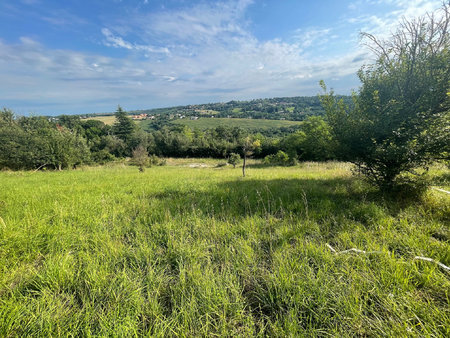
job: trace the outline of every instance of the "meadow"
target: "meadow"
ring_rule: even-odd
[[[261,130],[277,129],[295,126],[298,126],[302,123],[297,121],[279,120],[253,119],[243,118],[200,118],[197,120],[191,120],[188,118],[183,119],[178,119],[171,121],[171,124],[176,125],[185,125],[193,129],[198,129],[203,130],[213,128],[220,126],[235,127],[240,127],[248,131],[257,132]],[[102,116],[91,117],[82,120],[97,120],[109,125],[113,125],[116,120],[114,115]],[[145,129],[155,121],[150,120],[144,120],[135,122]]]
[[[295,167],[265,168],[253,162],[243,179],[239,168],[215,167],[215,160],[169,160],[167,166],[150,168],[141,174],[136,167],[120,165],[89,167],[59,172],[0,172],[0,336],[138,336],[326,336],[450,336],[450,273],[433,262],[414,260],[416,255],[429,257],[450,266],[449,222],[450,218],[450,196],[431,189],[421,198],[384,196],[353,175],[347,163],[304,163]],[[434,169],[434,182],[443,187],[449,186],[448,168]],[[338,251],[356,248],[374,253],[333,253],[327,244]]]
[[[239,118],[200,118],[196,120],[191,120],[188,118],[174,120],[170,123],[177,125],[185,125],[193,129],[198,129],[203,130],[213,128],[220,126],[235,127],[240,127],[248,131],[257,132],[261,130],[266,130],[274,128],[277,129],[294,126],[298,126],[302,123],[297,121],[279,120],[253,119]],[[153,123],[149,120],[140,122],[144,130],[146,124]]]
[[[105,116],[101,116],[89,117],[85,119],[82,119],[82,121],[95,120],[101,121],[107,125],[113,126],[112,125],[116,122],[116,117],[113,115],[103,115]]]

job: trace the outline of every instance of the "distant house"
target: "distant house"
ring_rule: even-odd
[[[141,113],[143,114],[133,115],[132,114],[132,119],[135,120],[142,120],[147,119],[148,115],[149,114]]]

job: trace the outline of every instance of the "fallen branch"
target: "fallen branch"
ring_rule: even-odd
[[[327,243],[326,242],[326,246],[334,253],[337,253],[335,249],[330,245]]]
[[[447,266],[433,259],[426,257],[419,256],[415,256],[414,259],[415,260],[420,260],[427,261],[435,263],[439,266],[443,268],[448,271],[450,271],[450,267]]]
[[[449,194],[450,194],[450,192],[443,189],[438,188],[434,187],[432,187],[432,189],[442,192]]]
[[[366,251],[354,248],[349,249],[341,251],[336,251],[330,244],[326,243],[326,246],[335,254],[339,254],[353,252],[357,253],[370,254],[379,254],[384,253],[381,251]],[[433,259],[427,257],[419,256],[415,256],[413,260],[421,260],[425,261],[432,262],[443,268],[448,271],[450,271],[450,267],[447,266]]]
[[[46,163],[44,164],[43,164],[33,171],[33,173],[38,171],[43,167],[47,165]]]
[[[366,251],[354,248],[349,249],[341,251],[336,251],[332,246],[327,243],[326,244],[326,245],[333,253],[338,254],[353,252],[367,254],[381,254],[384,252],[380,251]]]

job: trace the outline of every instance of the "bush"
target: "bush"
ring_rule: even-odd
[[[139,167],[139,171],[143,172],[145,169],[145,167],[149,166],[150,162],[150,159],[148,153],[146,149],[143,145],[139,145],[137,148],[132,151],[132,164],[133,164]]]
[[[91,158],[92,162],[100,164],[106,164],[108,162],[114,161],[116,158],[116,157],[105,149],[103,149],[92,153]]]
[[[219,168],[220,167],[225,167],[229,164],[226,162],[220,162],[215,166]]]
[[[228,161],[229,164],[233,165],[233,168],[235,168],[237,164],[239,164],[241,162],[241,158],[239,154],[235,153],[231,153],[229,158]]]
[[[166,165],[166,159],[162,158],[159,157],[154,154],[153,154],[149,156],[149,165],[151,166],[153,165],[162,166]]]
[[[266,164],[275,165],[286,166],[291,165],[291,161],[288,155],[284,152],[280,150],[275,154],[266,156],[264,159],[264,163]]]

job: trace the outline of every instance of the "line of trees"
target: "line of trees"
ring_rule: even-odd
[[[238,154],[243,157],[247,155],[246,143],[250,139],[259,145],[252,150],[253,157],[262,158],[283,150],[295,164],[295,160],[325,160],[334,158],[329,126],[322,117],[309,117],[297,131],[283,136],[275,134],[251,134],[247,131],[237,127],[220,126],[206,130],[193,130],[186,126],[165,126],[156,131],[146,132],[133,122],[122,108],[118,107],[116,114],[116,124],[109,126],[98,120],[82,120],[76,116],[62,116],[55,120],[42,117],[16,117],[10,110],[4,109],[0,111],[0,168],[19,169],[36,169],[40,168],[59,169],[71,168],[80,164],[104,163],[120,158],[132,157],[134,153],[146,153],[162,157],[202,157],[227,158],[232,154]]]
[[[58,169],[72,168],[82,163],[104,163],[122,157],[131,156],[133,150],[140,144],[145,142],[147,137],[146,133],[138,129],[133,122],[119,106],[116,116],[118,122],[111,127],[106,125],[102,122],[94,120],[82,121],[77,116],[62,116],[56,121],[43,117],[15,117],[14,113],[7,109],[0,110],[0,168],[19,169],[37,169],[41,168]]]
[[[336,158],[334,151],[330,128],[323,118],[315,116],[305,120],[297,131],[283,136],[275,134],[266,134],[260,133],[252,134],[238,127],[231,127],[221,126],[205,130],[192,129],[187,126],[165,126],[159,130],[148,132],[146,140],[146,147],[149,153],[164,157],[201,157],[228,158],[232,153],[239,154],[244,157],[246,140],[249,136],[253,141],[258,141],[259,146],[255,148],[252,155],[257,158],[262,158],[276,153],[281,150],[287,153],[293,163],[298,160],[322,161]]]

